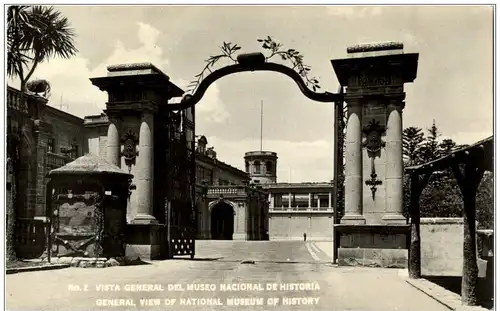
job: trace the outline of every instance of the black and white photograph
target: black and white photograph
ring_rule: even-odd
[[[82,3],[4,4],[5,93],[3,157],[5,222],[4,295],[6,310],[22,311],[145,310],[181,310],[465,311],[495,311],[495,235],[494,140],[496,76],[496,4],[381,4],[361,5],[334,3],[197,3]]]

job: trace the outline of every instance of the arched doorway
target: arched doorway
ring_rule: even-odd
[[[233,207],[229,204],[225,202],[218,202],[212,207],[211,212],[211,238],[215,240],[232,240],[234,231],[234,216]]]

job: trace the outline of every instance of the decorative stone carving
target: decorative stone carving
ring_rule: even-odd
[[[373,119],[368,125],[363,128],[363,132],[366,136],[365,140],[362,143],[362,147],[366,148],[369,154],[371,161],[371,172],[370,176],[371,178],[365,181],[365,184],[370,187],[372,194],[372,199],[375,199],[375,195],[377,188],[377,186],[382,185],[382,181],[377,179],[374,162],[375,154],[380,151],[382,147],[385,147],[385,142],[383,142],[381,136],[385,131],[385,127],[380,125],[380,122]]]
[[[379,124],[381,123],[374,119],[367,124],[363,129],[363,133],[365,134],[366,138],[362,143],[362,147],[366,148],[369,153],[375,153],[381,150],[382,147],[385,147],[385,142],[382,141],[382,135],[385,131],[385,127]]]
[[[135,164],[135,160],[138,154],[137,146],[139,141],[138,137],[137,136],[132,130],[128,130],[122,138],[123,148],[121,154],[124,158],[125,159],[125,163],[128,167],[129,168],[129,172],[130,174],[132,164]]]
[[[362,73],[358,78],[358,87],[367,87],[382,86],[386,86],[391,85],[391,75],[376,74]]]

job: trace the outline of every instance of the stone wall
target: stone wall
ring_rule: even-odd
[[[103,127],[96,127],[94,128],[88,128],[87,130],[88,152],[97,155],[102,158],[106,158],[106,154],[107,132],[107,128]]]
[[[420,231],[421,237],[421,267],[422,275],[427,276],[462,276],[463,254],[463,218],[421,218],[421,227]]]
[[[244,240],[246,239],[246,235],[247,209],[246,204],[243,200],[239,202],[234,202],[234,206],[236,209],[235,214],[233,239],[236,240]]]
[[[325,240],[329,241],[333,240],[333,219],[332,214],[322,213],[314,213],[278,212],[269,212],[269,240],[303,240],[303,234],[306,233],[308,240]]]

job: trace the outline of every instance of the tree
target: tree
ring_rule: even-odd
[[[403,157],[406,165],[410,166],[420,164],[422,156],[421,158],[422,147],[424,143],[424,135],[421,128],[413,127],[408,127],[403,130]]]
[[[7,72],[9,76],[20,78],[20,91],[26,92],[26,85],[40,63],[54,57],[69,58],[78,52],[74,44],[75,33],[70,26],[69,20],[51,6],[8,6],[7,26]]]
[[[20,102],[25,103],[28,82],[39,64],[54,57],[68,58],[76,54],[77,50],[74,45],[74,33],[67,18],[61,15],[61,13],[50,6],[9,6],[7,10],[7,74],[11,77],[17,77],[20,81]],[[6,210],[8,216],[6,232],[6,258],[8,262],[17,261],[14,243],[16,222],[16,213],[19,203],[17,192],[18,186],[18,178],[20,171],[20,152],[19,147],[20,143],[19,139],[7,139],[7,158],[13,167],[12,186],[12,199]],[[21,137],[20,133],[8,133],[14,137]],[[7,121],[8,132],[11,128],[9,117]],[[38,114],[30,117],[38,118]]]
[[[457,144],[451,139],[443,139],[439,145],[439,148],[443,156],[450,153],[456,149]]]
[[[441,172],[435,172],[432,178],[422,193],[420,199],[420,207],[422,217],[462,217],[462,198],[454,177],[450,170],[446,170]],[[428,134],[425,138],[421,128],[411,127],[403,129],[403,155],[405,159],[405,166],[410,166],[422,164],[439,158],[450,153],[458,148],[456,143],[451,139],[443,139],[440,143],[439,138],[441,135],[436,125],[434,120],[432,126],[427,129]],[[410,185],[409,176],[405,176],[404,183],[404,205],[405,215],[408,211],[410,202]]]
[[[434,160],[440,157],[439,146],[439,138],[441,135],[436,126],[435,120],[434,119],[431,127],[427,129],[428,133],[427,137],[425,139],[424,145],[422,149],[422,157],[423,155],[422,162],[425,163]]]
[[[492,172],[486,171],[480,184],[479,185],[476,196],[476,219],[478,223],[478,229],[490,229],[494,228],[494,181],[493,179],[494,175]]]

